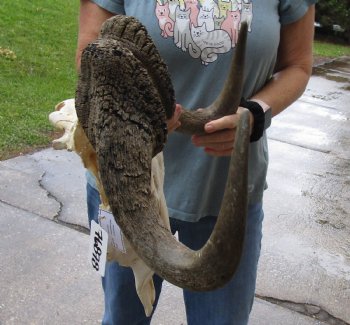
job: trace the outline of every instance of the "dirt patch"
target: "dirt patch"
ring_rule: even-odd
[[[17,157],[17,156],[21,156],[34,153],[41,150],[49,148],[52,145],[50,144],[47,145],[35,146],[26,147],[21,149],[22,150],[17,150],[2,152],[0,152],[0,162],[6,160]]]

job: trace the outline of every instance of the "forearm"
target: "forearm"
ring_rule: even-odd
[[[88,44],[95,40],[98,36],[102,25],[105,20],[113,16],[113,13],[107,11],[88,0],[81,0],[80,3],[79,28],[76,55],[76,66],[79,71],[80,61],[82,52]]]
[[[312,69],[312,49],[314,13],[314,6],[310,6],[306,14],[300,19],[294,23],[283,26],[281,29],[280,41],[274,74],[267,84],[249,99],[259,102],[265,112],[271,107],[273,116],[279,113],[301,96],[308,82]],[[241,108],[239,108],[236,114],[225,116],[215,120],[211,121],[204,126],[207,134],[200,136],[194,136],[192,139],[194,145],[204,147],[207,153],[214,156],[229,156],[232,151],[235,134],[235,129],[237,125]],[[254,127],[254,117],[251,120],[251,127]]]
[[[301,19],[294,23],[287,25],[281,27],[280,43],[275,70],[275,73],[272,78],[263,89],[262,89],[251,98],[255,99],[260,99],[271,107],[273,116],[278,114],[301,96],[304,91],[310,77],[312,70],[312,50],[314,31],[314,6],[310,6],[307,12]]]
[[[261,100],[272,108],[272,117],[278,114],[299,98],[303,93],[310,77],[311,63],[310,64],[310,69],[307,65],[303,67],[295,66],[288,67],[274,74],[271,80],[267,83],[265,87],[263,88],[250,99],[254,100]]]

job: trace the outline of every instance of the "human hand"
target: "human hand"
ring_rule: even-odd
[[[236,130],[240,116],[245,109],[244,107],[239,107],[236,114],[229,115],[209,122],[205,125],[205,130],[207,134],[203,135],[196,135],[192,136],[192,141],[195,146],[200,147],[204,147],[205,152],[210,155],[219,157],[224,156],[230,156],[233,148]],[[250,113],[250,134],[252,131],[254,120],[252,113]]]
[[[176,106],[175,111],[172,118],[168,120],[167,121],[167,125],[168,133],[170,133],[172,132],[180,126],[181,124],[179,120],[181,114],[183,110],[183,108],[180,104],[176,104]]]

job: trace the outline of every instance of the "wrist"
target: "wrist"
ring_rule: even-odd
[[[265,102],[262,100],[253,98],[248,101],[251,101],[258,103],[261,106],[265,113],[269,108],[270,110],[270,106]]]
[[[254,99],[250,100],[245,100],[243,97],[239,106],[246,108],[250,111],[254,118],[250,140],[250,142],[254,142],[259,140],[263,136],[264,130],[270,126],[271,122],[271,109],[264,101]]]
[[[270,105],[269,105],[265,102],[259,99],[252,98],[254,99],[250,99],[250,101],[253,101],[257,103],[261,106],[263,110],[265,115],[265,119],[264,130],[265,130],[271,126],[272,118],[272,110]]]

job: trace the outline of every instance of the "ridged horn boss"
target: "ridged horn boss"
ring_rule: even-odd
[[[99,38],[85,49],[82,56],[81,70],[76,95],[76,103],[78,118],[97,154],[100,176],[114,216],[117,222],[137,253],[151,269],[168,281],[180,287],[198,291],[212,290],[225,284],[231,278],[238,266],[243,246],[247,205],[247,177],[249,134],[249,115],[246,111],[241,117],[238,128],[225,192],[219,216],[212,234],[207,243],[199,251],[193,251],[177,241],[161,222],[157,212],[156,203],[150,193],[152,156],[162,150],[166,137],[166,119],[173,115],[175,104],[174,90],[166,67],[144,26],[133,17],[115,16],[104,23]],[[237,109],[241,95],[245,38],[247,31],[243,23],[233,65],[223,92],[209,109],[210,114],[200,113],[197,119],[195,113],[184,113],[181,119],[182,126],[181,131],[188,133],[198,132],[208,120],[232,113]]]

